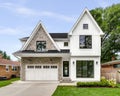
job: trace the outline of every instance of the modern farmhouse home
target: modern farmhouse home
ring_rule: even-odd
[[[22,49],[14,53],[15,56],[21,57],[21,80],[25,81],[26,80],[44,80],[69,81],[99,81],[100,79],[100,68],[101,64],[100,60],[101,54],[101,37],[103,33],[101,29],[96,22],[90,13],[88,9],[85,9],[74,25],[68,33],[49,33],[40,21],[34,29],[32,33],[29,37],[25,37],[20,40],[23,44]]]

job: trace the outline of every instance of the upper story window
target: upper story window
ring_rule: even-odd
[[[64,46],[68,46],[68,42],[64,42]]]
[[[92,47],[92,36],[90,35],[80,35],[79,38],[79,47],[82,49],[91,49]]]
[[[88,24],[83,24],[83,29],[88,29]]]
[[[37,41],[36,44],[36,50],[39,51],[46,51],[46,41]]]

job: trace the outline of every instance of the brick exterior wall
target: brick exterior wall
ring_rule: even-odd
[[[41,26],[38,31],[37,33],[36,31],[36,33],[32,40],[27,47],[26,50],[32,50],[36,51],[36,41],[46,41],[46,50],[56,50],[55,46],[54,45],[50,39],[47,35],[43,28]]]
[[[62,69],[62,58],[60,57],[49,57],[51,58],[47,57],[22,57],[21,60],[21,80],[23,80],[24,82],[25,78],[25,68],[27,64],[57,64],[58,66],[58,80],[61,80],[62,78],[62,71],[61,73]]]
[[[17,71],[13,71],[12,68],[12,66],[9,66],[9,71],[6,71],[6,65],[0,65],[0,77],[4,77],[2,76],[9,78],[7,79],[11,78],[12,75],[16,75],[18,78],[20,75],[20,66],[19,69]]]

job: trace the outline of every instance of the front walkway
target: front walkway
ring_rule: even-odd
[[[5,87],[0,88],[0,96],[51,96],[54,92],[57,87],[58,83],[54,82],[56,83],[51,82],[53,83],[42,83],[36,82],[38,83],[30,82],[22,82],[18,81],[14,83]]]

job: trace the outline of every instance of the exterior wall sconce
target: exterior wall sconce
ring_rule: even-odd
[[[98,65],[98,61],[96,61],[96,65]]]
[[[74,64],[75,64],[74,60],[73,63]]]

